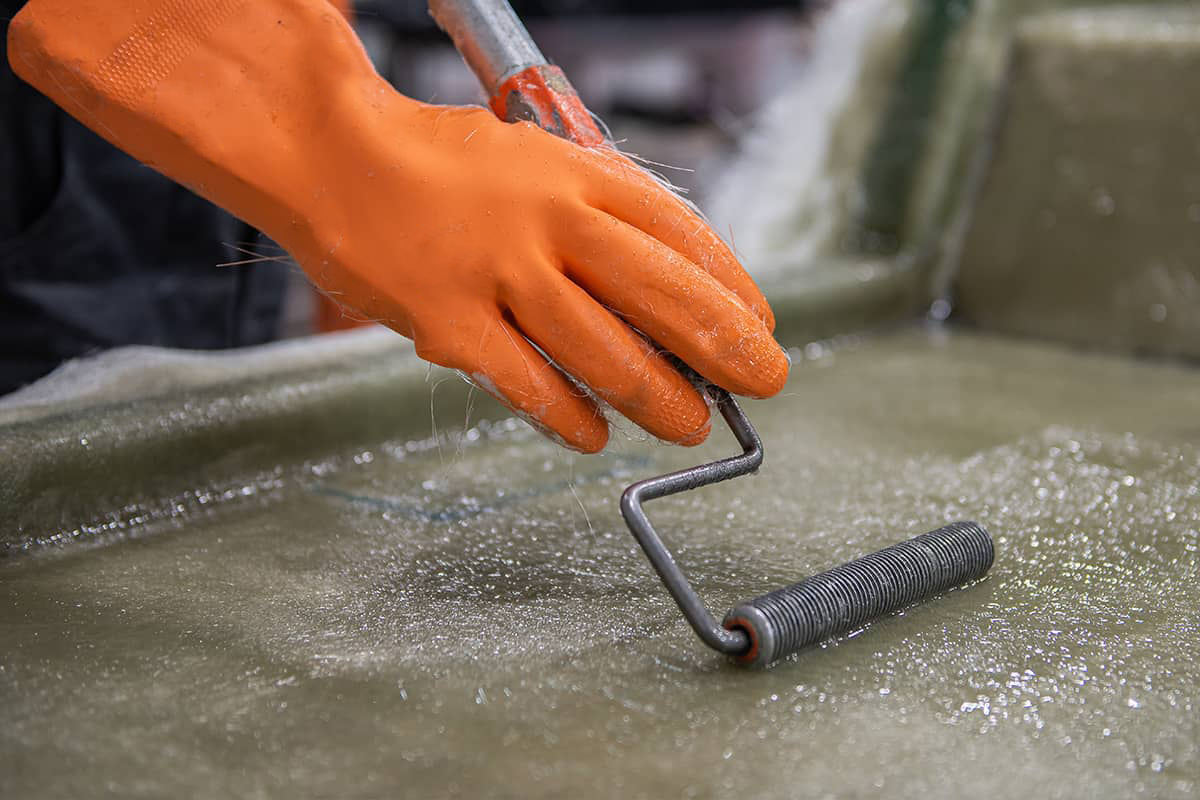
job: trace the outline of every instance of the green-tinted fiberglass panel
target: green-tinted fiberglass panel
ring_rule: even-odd
[[[1200,8],[1182,7],[1093,9],[1033,18],[1019,26],[992,155],[963,244],[956,287],[961,315],[982,327],[1120,351],[1200,357],[1200,107],[1188,100],[1200,94]]]
[[[621,440],[603,457],[573,458],[512,422],[475,427],[457,441],[382,441],[338,458],[285,465],[272,486],[218,496],[172,520],[127,528],[119,538],[36,549],[0,561],[0,796],[530,797],[1065,796],[1195,796],[1200,777],[1200,372],[964,335],[912,331],[831,350],[810,346],[782,397],[747,406],[768,447],[762,473],[648,506],[679,560],[714,610],[954,519],[977,518],[997,536],[997,561],[988,578],[759,673],[731,667],[696,641],[620,521],[616,498],[629,481],[731,452],[727,434],[694,451]]]

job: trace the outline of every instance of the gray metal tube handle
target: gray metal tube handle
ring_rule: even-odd
[[[510,5],[506,0],[429,0],[429,9],[436,22],[451,38],[457,50],[480,81],[490,98],[507,78],[529,67],[547,63],[545,58]]]

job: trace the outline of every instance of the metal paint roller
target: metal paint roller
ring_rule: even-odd
[[[692,628],[706,644],[746,665],[765,666],[824,639],[859,628],[872,620],[982,577],[993,563],[993,539],[982,526],[972,522],[953,523],[735,606],[718,625],[652,526],[642,506],[648,501],[755,472],[764,460],[761,440],[735,400],[724,389],[705,387],[743,450],[740,455],[637,482],[627,488],[621,499],[621,511],[629,527]],[[547,62],[506,0],[431,0],[429,9],[487,91],[491,109],[505,121],[528,120],[550,132],[585,145],[600,145],[606,139],[561,70]]]

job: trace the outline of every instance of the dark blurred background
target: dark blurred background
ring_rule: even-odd
[[[542,0],[511,3],[549,59],[563,68],[591,110],[605,120],[623,149],[665,164],[698,171],[724,151],[742,129],[748,117],[796,74],[805,45],[806,21],[821,3],[810,0],[739,2],[628,2],[616,0]],[[405,94],[424,101],[451,104],[484,102],[481,91],[446,37],[435,25],[424,2],[416,0],[363,0],[355,4],[356,26],[380,72]],[[697,173],[669,171],[668,177],[684,188],[695,188]]]

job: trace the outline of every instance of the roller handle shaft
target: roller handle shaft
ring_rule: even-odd
[[[429,9],[436,22],[451,38],[455,46],[488,95],[489,106],[498,117],[508,122],[529,121],[551,133],[585,146],[595,146],[605,142],[604,135],[561,69],[548,62],[506,0],[430,0]]]

